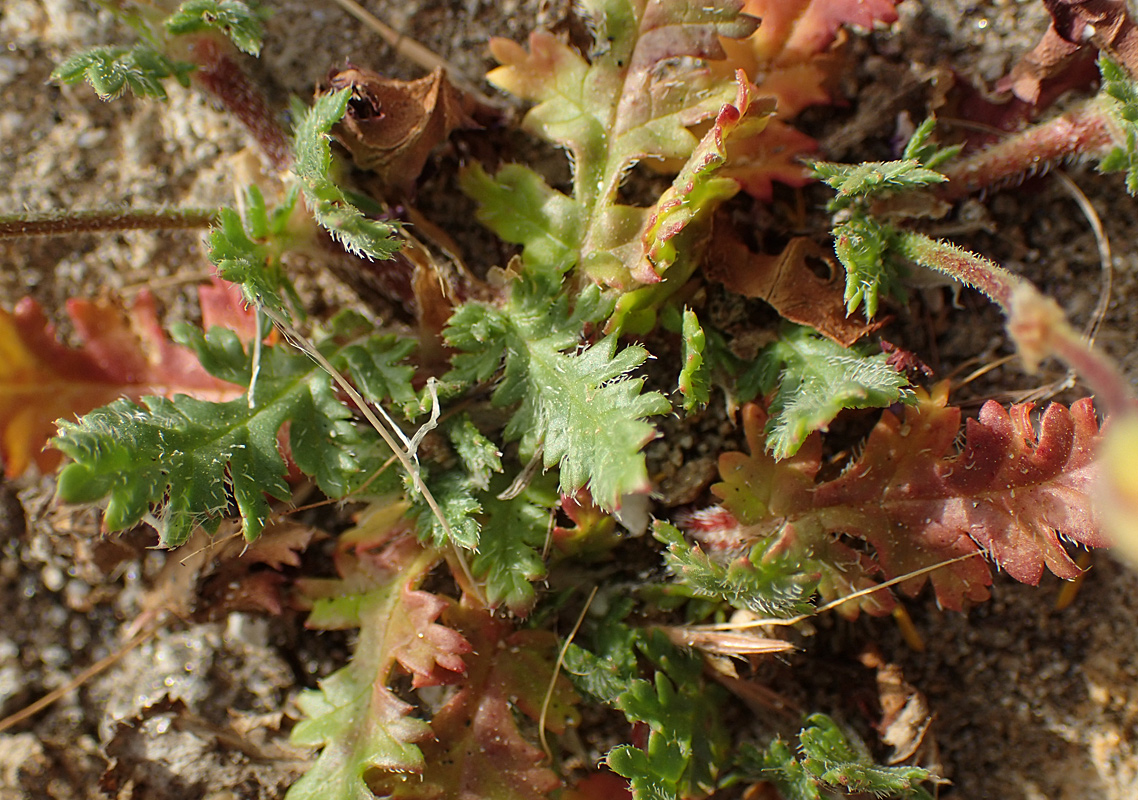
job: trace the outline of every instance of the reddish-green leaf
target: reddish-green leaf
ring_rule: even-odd
[[[423,800],[544,800],[562,784],[554,772],[544,765],[545,754],[522,734],[515,716],[515,708],[535,722],[539,719],[556,652],[556,638],[550,633],[534,630],[512,631],[512,626],[480,610],[452,606],[446,620],[465,633],[474,648],[467,660],[468,671],[462,687],[435,715],[431,723],[433,739],[422,744],[427,766],[422,777],[391,775],[377,784],[387,796]],[[545,719],[546,729],[559,734],[572,719],[575,696],[565,676],[559,676]]]
[[[240,395],[244,389],[209,375],[191,350],[168,341],[159,323],[154,297],[143,290],[129,309],[104,300],[71,299],[66,307],[81,346],[70,348],[58,340],[54,328],[36,302],[26,297],[11,314],[0,309],[0,451],[8,478],[20,475],[33,461],[44,472],[55,468],[61,457],[57,451],[42,449],[56,431],[55,419],[72,419],[123,396],[136,400],[144,395],[172,396],[181,393],[205,400],[222,402]],[[213,324],[238,328],[243,336],[253,336],[253,318],[221,283],[201,288],[203,316],[207,328]]]
[[[960,418],[959,408],[947,406],[947,387],[942,384],[931,395],[921,392],[900,418],[887,411],[870,435],[860,457],[839,478],[816,484],[822,449],[815,433],[794,458],[777,463],[758,445],[765,414],[753,406],[744,413],[752,454],[724,454],[719,462],[724,481],[712,489],[742,524],[743,539],[778,536],[783,547],[800,548],[825,564],[839,534],[864,540],[874,547],[874,559],[849,551],[850,562],[860,562],[866,576],[876,569],[889,579],[964,555],[985,554],[1020,582],[1037,583],[1045,566],[1061,578],[1075,578],[1080,572],[1063,547],[1063,539],[1093,548],[1109,543],[1099,528],[1090,494],[1097,470],[1093,457],[1100,430],[1089,398],[1068,408],[1052,403],[1034,428],[1031,404],[1015,405],[1008,411],[993,402],[986,403],[977,420],[968,420],[964,450],[954,449]],[[903,590],[912,595],[930,578],[942,606],[959,610],[966,601],[986,600],[991,577],[985,562],[976,556],[901,583]],[[839,587],[822,582],[822,594],[840,595]]]

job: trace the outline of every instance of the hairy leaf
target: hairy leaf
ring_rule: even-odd
[[[925,166],[914,157],[902,160],[886,162],[867,162],[856,164],[841,164],[829,162],[814,162],[812,166],[814,176],[836,190],[836,196],[830,203],[830,210],[835,211],[847,208],[857,199],[887,192],[907,190],[944,182],[948,179],[941,173]]]
[[[261,17],[257,10],[241,0],[187,0],[163,23],[168,33],[176,35],[193,34],[211,30],[220,32],[230,39],[241,51],[254,56],[259,55],[262,43],[263,29]]]
[[[283,500],[288,498],[287,465],[279,450],[278,435],[287,421],[289,449],[294,462],[331,497],[340,497],[364,482],[389,454],[371,430],[357,427],[331,385],[331,378],[308,357],[286,345],[263,348],[253,404],[244,396],[224,403],[206,402],[182,395],[169,399],[145,396],[142,407],[125,398],[92,412],[74,424],[63,420],[53,444],[73,460],[59,476],[58,495],[69,502],[90,502],[110,497],[103,524],[116,531],[147,519],[157,526],[164,547],[182,543],[197,524],[214,524],[227,513],[231,498],[236,502],[246,540],[256,539],[270,511],[265,495]],[[248,386],[252,372],[252,357],[232,332],[216,327],[205,336],[185,326],[176,330],[175,338],[191,347],[210,375]],[[367,345],[367,338],[345,341],[328,338],[320,346],[326,357],[343,368],[342,353],[350,345]]]
[[[424,504],[418,508],[419,525],[423,536],[429,538],[438,547],[444,547],[449,541],[468,550],[476,550],[479,545],[482,527],[480,517],[483,510],[480,500],[475,493],[475,488],[465,472],[458,470],[449,470],[438,477],[428,480],[427,484],[450,528],[450,535],[448,540],[447,530],[431,509]]]
[[[1122,171],[1126,173],[1126,188],[1131,195],[1138,194],[1138,87],[1131,76],[1117,64],[1104,56],[1100,56],[1099,65],[1103,81],[1101,92],[1109,98],[1108,108],[1125,138],[1125,147],[1115,147],[1100,163],[1099,168],[1102,172]]]
[[[535,599],[533,582],[544,577],[547,571],[540,555],[549,530],[550,508],[534,500],[533,493],[525,492],[508,499],[502,499],[499,495],[509,482],[500,480],[484,501],[486,517],[479,550],[471,566],[476,576],[485,578],[487,603],[493,608],[504,602],[514,615],[523,616],[531,610]]]
[[[889,365],[886,354],[868,355],[855,349],[842,347],[804,327],[784,328],[781,337],[761,352],[755,365],[759,390],[764,394],[776,391],[769,409],[771,416],[766,428],[768,448],[778,460],[794,454],[810,434],[827,426],[843,409],[885,407],[906,397],[907,378]]]
[[[787,617],[809,612],[812,608],[808,601],[815,590],[820,575],[806,570],[803,563],[791,554],[772,551],[771,540],[765,540],[755,545],[749,554],[722,564],[705,554],[698,546],[688,547],[678,529],[664,522],[657,522],[653,531],[656,538],[668,546],[665,561],[673,575],[696,595],[721,599],[737,608],[744,608],[766,617],[776,616]]]
[[[329,131],[343,117],[351,96],[351,88],[319,96],[297,124],[294,141],[295,162],[294,170],[298,178],[308,207],[314,218],[349,252],[375,259],[389,259],[400,248],[394,225],[365,217],[330,176],[332,165]]]
[[[489,176],[479,164],[475,163],[460,174],[460,185],[466,194],[479,200],[478,219],[505,241],[523,246],[522,261],[531,270],[541,270],[550,275],[561,275],[577,263],[582,232],[581,207],[576,201],[549,187],[539,175],[527,167],[514,164],[504,166],[494,177]]]
[[[845,268],[847,276],[844,297],[848,313],[853,313],[864,303],[866,317],[872,318],[876,315],[881,291],[905,301],[907,297],[901,278],[907,274],[905,266],[893,255],[894,239],[891,229],[878,223],[868,216],[857,215],[835,227],[833,232],[835,253]]]
[[[495,444],[484,435],[472,421],[468,414],[464,413],[457,416],[446,428],[446,432],[454,447],[473,486],[483,492],[488,489],[492,474],[503,472],[501,453]]]
[[[801,752],[797,758],[782,739],[776,739],[763,754],[752,746],[746,745],[739,760],[744,772],[752,779],[768,781],[775,785],[786,800],[821,800],[823,789],[834,789],[853,794],[869,794],[875,797],[899,800],[931,800],[932,795],[920,785],[932,777],[927,769],[910,766],[883,766],[875,763],[863,744],[853,736],[845,733],[833,720],[823,714],[813,714],[806,719],[807,724],[799,734]]]
[[[189,75],[196,67],[191,63],[172,60],[146,44],[139,44],[131,48],[101,46],[72,55],[52,72],[51,79],[72,85],[85,79],[104,101],[120,96],[128,87],[135,96],[167,100],[167,94],[162,84],[165,79],[172,77],[185,87],[190,85]]]
[[[168,341],[160,327],[153,295],[143,290],[128,310],[109,302],[71,299],[66,308],[82,346],[73,350],[58,342],[53,327],[33,299],[22,300],[11,314],[0,310],[0,451],[7,477],[20,476],[32,462],[46,472],[59,464],[59,451],[44,448],[55,431],[55,419],[71,419],[120,397],[138,398],[150,394],[166,396],[185,394],[204,400],[225,400],[240,394],[241,387],[205,372],[191,350]],[[249,317],[230,296],[218,297],[216,287],[202,287],[204,323],[240,325]]]
[[[220,208],[217,223],[211,227],[208,241],[210,246],[209,259],[216,266],[218,276],[240,286],[247,302],[253,305],[262,305],[286,317],[290,310],[303,317],[302,305],[294,288],[281,267],[280,254],[287,245],[288,235],[286,228],[298,197],[297,186],[289,191],[281,204],[270,213],[259,189],[251,184],[245,190],[241,213],[229,208]]]
[[[637,678],[629,681],[613,703],[630,721],[647,725],[649,731],[647,745],[643,750],[626,744],[609,751],[606,762],[613,771],[629,779],[635,800],[674,800],[709,793],[717,787],[718,774],[726,753],[726,736],[716,709],[722,698],[716,687],[706,685],[701,679],[702,661],[701,656],[679,650],[658,631],[637,640],[638,647],[657,668],[652,681]]]
[[[641,449],[655,434],[644,418],[669,411],[668,400],[658,393],[640,394],[643,379],[628,377],[649,355],[641,346],[630,346],[618,351],[615,335],[572,353],[563,352],[578,345],[579,331],[586,322],[599,319],[611,305],[604,303],[595,288],[582,292],[571,312],[565,294],[553,297],[537,283],[524,278],[516,284],[506,310],[470,303],[458,309],[445,334],[448,343],[460,352],[447,379],[470,383],[488,380],[498,369],[504,353],[504,374],[491,399],[499,407],[518,405],[505,430],[506,441],[520,440],[525,459],[542,448],[544,467],[559,467],[561,492],[569,495],[586,484],[599,505],[610,510],[619,506],[621,495],[646,491],[649,484]]]
[[[824,568],[838,562],[844,584],[864,586],[878,569],[885,578],[899,577],[962,556],[973,556],[900,583],[903,591],[912,596],[930,579],[940,604],[953,610],[987,598],[991,575],[980,554],[986,555],[1020,582],[1037,583],[1045,567],[1062,578],[1075,578],[1080,571],[1065,551],[1059,537],[1087,546],[1107,545],[1088,497],[1097,471],[1092,457],[1100,434],[1090,400],[1080,400],[1069,409],[1053,403],[1039,421],[1038,435],[1031,420],[1032,404],[1015,405],[1009,411],[990,401],[967,426],[964,451],[953,449],[960,422],[960,410],[946,405],[947,389],[943,384],[931,395],[918,390],[915,403],[904,410],[903,419],[887,411],[870,435],[859,458],[838,477],[821,483],[814,481],[821,464],[820,439],[811,435],[796,456],[778,463],[763,451],[759,432],[766,416],[752,405],[744,413],[751,455],[728,453],[719,458],[723,482],[711,488],[742,525],[736,533],[743,543],[774,537],[778,548],[810,558]],[[872,544],[873,556],[855,553],[832,538],[840,533]],[[819,589],[825,597],[842,596],[843,589],[826,571]],[[888,599],[877,593],[872,599],[875,614],[889,609]]]

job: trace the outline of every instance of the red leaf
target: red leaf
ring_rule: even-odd
[[[752,37],[755,50],[766,63],[798,63],[829,48],[843,24],[870,28],[877,23],[891,23],[897,20],[896,7],[898,0],[746,0],[742,12],[761,18],[763,23]]]
[[[726,454],[719,460],[724,482],[712,488],[741,523],[743,539],[779,534],[785,547],[801,548],[820,561],[836,534],[867,540],[875,550],[875,563],[889,579],[963,555],[983,552],[1020,582],[1037,583],[1045,566],[1061,578],[1075,578],[1080,571],[1063,548],[1060,537],[1092,548],[1109,544],[1100,528],[1089,496],[1097,469],[1092,457],[1100,433],[1090,399],[1080,400],[1069,409],[1053,403],[1040,418],[1038,438],[1031,421],[1032,404],[1017,405],[1006,411],[993,401],[985,405],[978,419],[968,421],[965,450],[957,452],[953,446],[959,427],[960,410],[946,406],[947,386],[941,383],[930,396],[922,391],[901,418],[887,411],[871,433],[859,459],[835,480],[815,484],[821,453],[816,434],[793,459],[775,463],[761,447],[762,412],[752,408],[745,417],[752,455]],[[942,606],[960,610],[966,601],[986,600],[991,575],[981,558],[969,558],[936,570],[929,576]],[[900,584],[910,596],[920,590],[927,576],[917,576]]]
[[[403,590],[403,605],[409,627],[415,631],[415,636],[406,640],[394,650],[395,660],[412,675],[414,688],[456,683],[467,670],[462,656],[471,652],[471,644],[458,632],[436,622],[440,614],[450,605],[449,601],[427,592],[411,589],[406,585]]]
[[[159,324],[153,295],[143,290],[129,310],[107,301],[69,300],[66,307],[82,346],[73,349],[57,341],[55,330],[35,301],[25,297],[11,314],[0,309],[0,449],[7,477],[19,476],[34,461],[41,470],[50,471],[59,463],[59,453],[41,449],[56,432],[55,419],[72,419],[122,396],[137,399],[145,395],[171,396],[178,393],[220,402],[240,395],[242,388],[210,376],[200,365],[192,351],[168,341]],[[241,316],[232,312],[224,317],[232,322]],[[202,290],[208,295],[218,288]],[[221,304],[211,301],[216,310]]]

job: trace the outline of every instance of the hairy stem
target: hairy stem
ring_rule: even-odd
[[[1091,346],[1088,341],[1071,327],[1064,313],[1054,300],[1041,294],[1031,283],[983,257],[919,233],[897,231],[895,240],[897,252],[917,264],[945,273],[982,292],[999,305],[1008,318],[1008,330],[1029,370],[1034,370],[1040,361],[1049,356],[1054,356],[1076,371],[1108,413],[1133,413],[1138,411],[1138,400],[1128,382],[1111,359]]]
[[[152,208],[148,209],[103,209],[55,211],[0,215],[0,239],[39,236],[54,236],[80,233],[148,229],[188,229],[209,227],[216,219],[218,209],[206,208]]]
[[[992,188],[1048,169],[1053,164],[1066,158],[1091,156],[1100,158],[1121,142],[1103,104],[1096,99],[1091,99],[1065,114],[1012,135],[993,145],[952,163],[945,173],[949,180],[935,189],[936,195],[945,200],[958,200],[980,190]]]
[[[228,43],[203,35],[193,43],[189,52],[190,59],[199,66],[192,74],[193,81],[214,96],[242,124],[257,143],[274,168],[280,171],[285,170],[292,160],[290,138],[279,122],[264,96],[248,77],[235,59]]]
[[[1011,314],[1012,293],[1024,280],[987,259],[946,242],[934,239],[926,235],[909,231],[898,231],[895,241],[896,252],[915,263],[947,274],[967,285],[980,291],[999,305],[1006,314]]]

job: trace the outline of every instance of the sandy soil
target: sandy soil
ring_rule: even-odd
[[[1046,578],[1038,589],[998,580],[993,601],[965,615],[940,613],[929,600],[908,606],[927,650],[913,651],[889,619],[823,625],[808,650],[788,663],[779,690],[809,694],[810,709],[841,713],[844,694],[872,692],[873,675],[855,660],[865,642],[874,641],[928,697],[942,763],[954,786],[940,796],[973,800],[1126,800],[1138,796],[1138,634],[1138,577],[1100,553],[1073,606],[1054,611],[1060,583]],[[287,749],[276,732],[291,699],[345,656],[345,640],[304,634],[295,615],[272,619],[233,614],[228,620],[198,624],[174,623],[52,708],[0,735],[0,798],[276,798],[294,777],[305,754]],[[3,0],[0,17],[0,210],[88,208],[108,203],[214,205],[231,201],[233,173],[248,163],[248,142],[242,129],[196,93],[174,87],[167,105],[124,98],[105,105],[85,86],[59,88],[45,82],[54,65],[79,46],[120,41],[124,32],[106,15],[77,0]],[[52,506],[50,482],[23,481],[0,491],[0,716],[12,713],[118,648],[124,631],[165,562],[142,532],[119,545],[98,540],[92,514]],[[193,316],[186,280],[207,274],[199,233],[138,233],[0,242],[0,301],[7,307],[29,294],[57,314],[68,297],[157,285],[168,315]],[[959,240],[1029,276],[1060,301],[1080,325],[1097,304],[1102,279],[1094,238],[1068,194],[1054,181],[1034,181],[992,197],[980,211],[994,226]],[[1047,25],[1039,2],[907,0],[897,30],[857,44],[884,64],[951,66],[987,83],[1004,74]],[[329,0],[278,0],[257,74],[275,99],[308,95],[329,68],[346,60],[406,77],[420,74]],[[522,40],[535,23],[557,21],[564,4],[517,1],[422,2],[370,4],[387,22],[447,56],[459,72],[475,81],[491,64],[484,45],[491,34]],[[1138,235],[1138,205],[1121,190],[1121,179],[1074,167],[1071,173],[1101,214],[1115,248],[1113,301],[1098,340],[1138,376]],[[978,299],[965,297],[966,310],[945,310],[928,336],[947,370],[973,354],[987,360],[1008,352],[997,314]],[[992,373],[959,396],[967,403],[990,391],[1029,389],[1054,376],[1026,376],[1013,364]],[[811,118],[823,137],[857,116],[857,99],[849,109]],[[327,276],[306,286],[313,293],[339,298],[344,289]],[[874,148],[891,135],[891,120],[865,133]],[[123,765],[102,780],[109,758]],[[226,738],[239,731],[241,748]],[[944,304],[943,294],[921,300]]]

